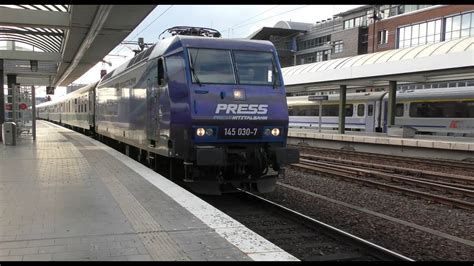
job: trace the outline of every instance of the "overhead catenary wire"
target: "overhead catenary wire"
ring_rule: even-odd
[[[241,25],[238,27],[232,29],[238,29],[251,24],[254,23],[262,21],[268,19],[284,14],[300,9],[308,6],[309,5],[306,5],[293,9],[283,12],[280,13],[269,17],[263,18],[263,19],[248,23]]]
[[[132,38],[130,39],[132,40],[139,36],[139,34],[140,34],[144,31],[158,19],[162,16],[170,9],[174,6],[172,5],[169,7],[164,11],[157,17],[151,22],[143,29],[139,32]],[[117,54],[122,50],[125,45],[121,47],[117,52]]]
[[[242,21],[230,27],[231,28],[233,28],[240,25],[245,22],[250,20],[263,14],[280,6],[281,5],[276,5],[278,6],[275,6],[260,13],[256,15]]]

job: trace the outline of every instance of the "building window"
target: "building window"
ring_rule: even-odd
[[[474,13],[473,12],[451,17],[445,18],[445,40],[449,40],[461,38],[474,35]]]
[[[317,52],[316,55],[316,62],[320,62],[323,61],[322,58],[322,50],[321,52]]]
[[[422,9],[427,8],[434,5],[399,5],[398,7],[396,6],[392,6],[392,9],[390,13],[390,16],[393,16],[408,13],[418,10]]]
[[[388,32],[385,28],[384,30],[378,32],[378,44],[387,44],[388,42]]]
[[[320,51],[316,52],[316,59],[315,57],[316,62],[326,61],[330,59],[329,57],[330,51],[331,50],[323,50],[325,51]]]
[[[298,44],[298,50],[303,50],[312,48],[322,46],[330,42],[330,35],[325,35],[327,36],[324,36],[312,39],[301,41]]]
[[[367,26],[367,15],[364,15],[362,16],[350,19],[344,21],[343,25],[343,29],[349,29],[351,28],[363,26]]]
[[[343,41],[335,41],[334,44],[334,51],[335,55],[337,53],[339,53],[343,52]]]
[[[400,48],[412,47],[415,46],[438,42],[441,40],[441,19],[438,20],[430,21],[418,24],[402,27],[398,29],[398,38],[397,47]]]

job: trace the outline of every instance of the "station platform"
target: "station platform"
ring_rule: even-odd
[[[416,135],[412,138],[408,138],[389,136],[385,133],[375,133],[367,132],[347,131],[343,134],[339,134],[337,131],[323,130],[319,133],[317,128],[315,129],[290,128],[288,135],[289,138],[288,143],[293,144],[304,142],[321,147],[338,149],[343,148],[349,148],[360,151],[398,155],[412,155],[418,157],[463,160],[474,158],[474,138],[466,137],[432,136],[428,135]]]
[[[25,261],[30,260],[63,261],[67,260],[134,261],[152,260],[165,261],[229,261],[276,260],[291,261],[297,259],[233,219],[157,173],[111,148],[86,136],[44,121],[37,121],[37,141],[22,140],[15,146],[0,145],[0,261]]]

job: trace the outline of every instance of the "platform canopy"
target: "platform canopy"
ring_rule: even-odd
[[[67,86],[86,72],[101,60],[133,31],[157,5],[0,5],[0,59],[4,59],[4,74],[16,74],[17,83],[29,85],[40,85]]]
[[[468,79],[474,79],[474,36],[465,38],[429,44],[413,47],[386,51],[313,63],[283,68],[282,72],[287,92],[298,92],[312,90],[316,87],[332,87],[337,88],[341,85],[352,86],[382,86],[387,85],[389,81],[404,82],[431,82]]]

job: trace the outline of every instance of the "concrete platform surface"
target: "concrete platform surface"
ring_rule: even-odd
[[[323,130],[320,134],[317,129],[308,129],[290,128],[288,135],[288,137],[317,139],[359,143],[376,144],[391,145],[395,146],[428,148],[444,150],[461,151],[474,151],[474,138],[466,137],[451,137],[439,136],[417,135],[413,138],[390,137],[385,133],[378,133],[362,132],[348,131],[344,134],[340,134],[334,131]]]
[[[37,121],[37,141],[23,140],[15,146],[0,145],[0,261],[52,260],[56,261],[75,260],[124,260],[139,261],[143,260],[192,261],[220,260],[233,261],[263,260],[298,260],[292,256],[236,221],[160,175],[120,153],[86,136],[44,121]]]

